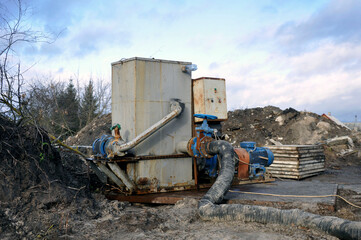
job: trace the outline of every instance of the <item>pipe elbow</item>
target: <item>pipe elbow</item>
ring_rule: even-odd
[[[132,140],[128,142],[124,143],[123,141],[117,140],[110,144],[108,149],[110,153],[109,156],[121,156],[125,155],[125,152],[135,147],[146,139],[161,128],[165,126],[167,124],[172,120],[181,114],[184,108],[184,104],[179,101],[180,100],[174,99],[170,101],[170,106],[171,112],[164,117],[159,121],[147,129],[139,135]]]

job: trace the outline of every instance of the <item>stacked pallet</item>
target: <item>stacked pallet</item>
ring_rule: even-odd
[[[274,156],[274,161],[272,165],[268,168],[268,172],[274,177],[287,178],[296,179],[300,179],[315,175],[317,175],[321,172],[325,170],[325,157],[322,145],[282,145],[278,146],[265,146],[273,152]]]

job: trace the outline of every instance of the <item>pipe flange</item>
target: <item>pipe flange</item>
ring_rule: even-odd
[[[190,156],[195,157],[196,153],[195,154],[192,148],[192,147],[195,143],[197,139],[198,138],[194,137],[192,138],[188,141],[187,147],[187,151]]]
[[[206,150],[207,146],[209,143],[214,141],[214,139],[210,137],[207,136],[203,137],[200,141],[200,149],[199,149],[202,156],[206,158],[211,158],[214,156],[209,154],[208,154]]]

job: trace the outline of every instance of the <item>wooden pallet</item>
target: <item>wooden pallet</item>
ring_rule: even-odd
[[[272,151],[274,155],[274,159],[273,164],[266,170],[274,177],[296,179],[302,179],[310,176],[317,175],[325,170],[325,157],[323,147],[319,145],[283,145],[279,146],[265,146]]]

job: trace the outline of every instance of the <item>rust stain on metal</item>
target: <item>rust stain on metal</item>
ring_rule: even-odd
[[[151,178],[150,184],[150,188],[149,186],[150,192],[158,192],[159,184],[159,180],[157,178],[153,178],[152,180]]]
[[[205,136],[207,137],[202,138],[200,142],[200,147],[199,151],[201,151],[203,155],[207,158],[210,158],[214,156],[209,155],[206,150],[207,145],[211,142],[215,140],[214,139],[210,137]]]
[[[116,195],[110,194],[105,196],[109,199],[112,200],[126,201],[136,203],[141,203],[162,204],[175,204],[176,202],[185,198],[192,198],[199,199],[203,196],[204,192],[194,191],[187,191],[183,192],[179,192],[161,193],[156,193],[144,195],[134,195],[130,196],[120,195]]]
[[[137,162],[141,160],[154,160],[161,159],[184,158],[188,158],[189,156],[190,155],[182,154],[173,154],[171,155],[163,155],[149,156],[145,156],[127,157],[116,157],[111,161],[120,162]]]
[[[189,158],[189,155],[185,154],[174,154],[170,155],[163,155],[149,156],[145,156],[127,157],[122,157],[116,156],[112,159],[105,159],[100,157],[94,156],[94,159],[88,159],[86,160],[93,161],[114,162],[137,162],[141,160],[152,160],[163,159],[182,158]]]
[[[188,141],[187,148],[188,151],[187,151],[192,157],[194,155],[192,149],[192,143],[193,145],[196,140],[196,137],[194,137]]]
[[[205,79],[217,80],[221,81],[225,81],[225,79],[224,78],[220,78],[208,77],[199,77],[201,78],[192,79],[195,81]]]
[[[187,182],[185,183],[176,183],[171,185],[175,187],[175,188],[178,187],[185,187],[189,185],[189,183]]]
[[[137,182],[138,185],[147,185],[149,183],[149,179],[145,177],[141,178],[139,178]]]
[[[194,99],[194,83],[192,78],[191,91],[191,116],[194,116],[194,104],[195,106]],[[194,117],[191,117],[191,123],[192,137],[195,137],[195,121]]]
[[[195,184],[198,190],[198,172],[196,158],[193,157],[192,160],[193,158],[193,169]]]
[[[120,134],[120,130],[117,125],[114,130],[115,141],[122,140]]]
[[[137,186],[139,187],[137,190],[136,194],[140,195],[147,194],[145,195],[157,193],[178,192],[180,191],[193,190],[197,188],[193,185],[189,185],[174,187],[176,186],[164,187],[150,188],[148,184],[147,186]]]
[[[190,198],[200,199],[213,184],[201,184],[198,189],[196,186],[192,185],[176,187],[161,187],[156,190],[150,189],[146,186],[140,186],[136,191],[136,195],[130,195],[120,194],[113,191],[105,195],[109,199],[123,201],[142,203],[163,204],[174,204],[178,201],[185,198],[185,197]],[[275,181],[275,179],[269,179],[267,180],[260,180],[238,181],[234,181],[233,186],[241,185],[244,184],[259,183],[271,181]],[[231,202],[238,200],[230,200]],[[146,187],[143,190],[142,187]]]
[[[203,82],[199,81],[193,81],[192,83],[194,91],[193,94],[194,112],[195,113],[205,113],[204,97],[203,86]],[[195,120],[199,121],[198,119]]]
[[[204,135],[203,131],[199,131],[199,137],[197,137],[196,142],[196,148],[199,152],[200,148],[200,138],[201,140],[204,136]]]
[[[195,156],[195,154],[193,151],[192,146],[195,142],[196,144],[196,150],[201,153],[201,155],[205,156],[206,158],[210,158],[214,156],[209,155],[206,150],[207,144],[213,141],[214,141],[214,139],[210,137],[204,136],[204,135],[203,131],[200,131],[199,136],[200,137],[195,137],[189,140],[187,144],[187,152],[188,152],[190,156]],[[198,157],[200,157],[199,155]]]
[[[238,179],[249,179],[249,161],[250,161],[248,152],[245,149],[241,148],[235,148],[234,150],[237,155],[239,160],[238,171],[238,176],[237,174]]]

